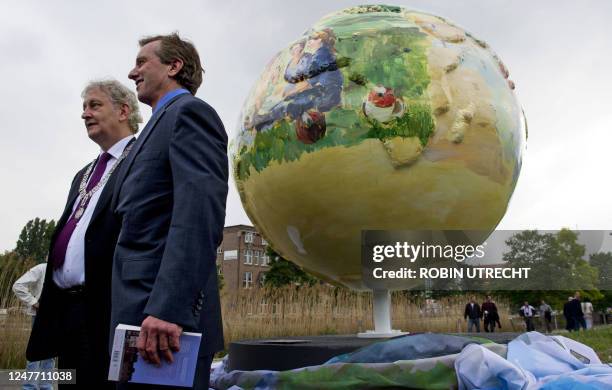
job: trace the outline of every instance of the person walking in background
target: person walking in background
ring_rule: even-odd
[[[524,304],[519,311],[519,313],[524,319],[526,326],[526,331],[534,331],[535,329],[534,325],[533,324],[533,317],[535,310],[534,306],[529,305],[528,301],[525,301]]]
[[[27,305],[26,313],[32,316],[32,325],[34,322],[39,305],[39,300],[43,286],[47,263],[42,263],[30,268],[28,271],[15,281],[12,287],[14,293],[18,299]],[[54,360],[50,358],[37,361],[26,361],[26,371],[39,372],[54,369]],[[32,390],[36,389],[47,390],[52,390],[53,386],[49,383],[42,383],[39,381],[33,381],[23,385],[23,390]]]
[[[486,300],[482,305],[482,309],[484,322],[484,328],[485,332],[494,332],[496,322],[500,323],[499,322],[499,316],[497,308],[490,295],[487,295]]]
[[[566,322],[566,324],[565,329],[571,332],[572,331],[574,330],[574,319],[572,313],[572,305],[573,297],[569,296],[571,297],[568,297],[568,301],[564,304],[563,310],[563,314],[565,318]]]
[[[580,292],[576,291],[573,299],[570,303],[571,310],[571,314],[573,319],[574,330],[578,331],[581,327],[586,330],[586,324],[584,314],[582,308],[580,297]]]
[[[476,302],[475,296],[470,296],[470,302],[466,304],[464,313],[464,317],[468,322],[468,332],[472,332],[472,328],[474,327],[476,328],[476,332],[480,333],[480,319],[482,316],[481,308]]]
[[[544,300],[541,300],[541,304],[539,308],[540,317],[544,319],[543,323],[547,333],[550,333],[552,330],[551,321],[552,323],[552,310],[551,306],[547,304]]]
[[[581,302],[581,307],[586,325],[586,329],[591,329],[593,326],[593,308],[592,303],[591,303],[589,298],[585,298],[585,302]]]
[[[499,314],[496,321],[496,322],[499,329],[503,328],[502,327],[500,321]]]

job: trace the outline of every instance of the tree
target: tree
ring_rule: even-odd
[[[47,220],[38,218],[28,221],[21,231],[14,251],[20,259],[32,259],[39,263],[46,261],[52,235],[55,229],[56,224],[54,220],[47,222]]]
[[[515,234],[505,241],[510,250],[503,254],[503,260],[511,265],[515,267],[531,267],[536,266],[552,256],[554,249],[554,235],[550,233],[542,234],[535,230],[526,230]]]
[[[29,269],[35,265],[34,259],[20,259],[14,251],[9,252],[7,251],[0,255],[0,308],[5,308],[17,305],[18,301],[12,290],[13,283]]]
[[[589,260],[590,265],[598,269],[599,273],[599,288],[603,290],[612,290],[612,252],[599,252],[601,253],[591,254]]]
[[[573,294],[576,289],[584,292],[583,296],[598,299],[602,297],[598,290],[598,273],[596,269],[583,259],[585,252],[585,246],[578,243],[578,234],[568,229],[563,229],[555,234],[549,233],[540,233],[536,230],[523,231],[514,235],[506,241],[510,251],[504,253],[503,258],[509,266],[518,268],[527,267],[531,268],[529,280],[521,281],[521,290],[516,289],[517,280],[510,280],[506,282],[515,284],[504,293],[513,303],[518,304],[526,300],[533,304],[543,299],[552,304],[560,304],[566,301],[568,296]]]
[[[318,279],[308,274],[295,264],[283,258],[269,246],[266,251],[269,258],[271,259],[270,268],[267,272],[265,277],[264,286],[269,287],[279,287],[291,284],[305,284],[312,285],[318,281]]]
[[[216,264],[217,274],[217,278],[218,282],[217,286],[219,291],[221,292],[225,284],[224,280],[224,276],[222,272],[222,267],[220,264]]]
[[[601,253],[591,254],[589,260],[590,265],[598,269],[599,273],[599,288],[604,297],[595,303],[596,307],[604,310],[609,307],[612,307],[612,252]]]

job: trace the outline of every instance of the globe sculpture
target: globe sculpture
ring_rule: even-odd
[[[246,212],[259,231],[277,252],[322,279],[357,290],[366,290],[361,274],[361,234],[362,230],[457,229],[492,231],[503,217],[519,176],[526,132],[526,124],[505,66],[487,44],[444,18],[393,6],[378,5],[348,8],[325,17],[270,60],[244,103],[237,136],[232,145],[234,177]]]

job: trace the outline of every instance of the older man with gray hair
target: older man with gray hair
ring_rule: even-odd
[[[108,343],[109,338],[111,274],[113,255],[121,224],[120,219],[110,210],[110,205],[118,168],[131,149],[141,119],[135,94],[116,80],[91,81],[83,90],[82,118],[89,138],[100,147],[100,152],[93,161],[80,170],[72,181],[66,205],[52,237],[45,279],[37,313],[27,350],[27,360],[40,360],[57,356],[59,369],[76,369],[77,388],[90,389],[114,388],[107,380],[109,360]]]

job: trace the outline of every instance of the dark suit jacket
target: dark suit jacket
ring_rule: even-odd
[[[571,301],[570,301],[568,306],[569,308],[569,313],[571,317],[576,318],[580,318],[584,317],[584,313],[583,313],[580,300],[575,298]]]
[[[112,261],[116,242],[120,228],[120,222],[110,208],[118,167],[110,177],[100,195],[85,235],[85,269],[87,317],[88,333],[93,356],[100,356],[99,364],[104,364],[107,371],[109,362],[108,349],[110,314],[110,297]],[[50,263],[46,271],[44,284],[39,303],[39,307],[30,337],[26,354],[28,360],[35,361],[58,356],[59,347],[64,341],[59,337],[62,333],[59,327],[58,307],[61,303],[57,288],[52,280],[53,268]],[[49,253],[51,253],[58,234],[67,221],[71,214],[73,205],[78,195],[78,188],[87,167],[77,173],[72,183],[65,208],[51,240],[51,245]]]
[[[464,314],[464,318],[476,319],[480,319],[482,316],[481,310],[479,304],[476,303],[475,302],[473,308],[469,302],[467,305],[466,303]]]
[[[483,302],[481,309],[483,315],[485,319],[491,321],[495,321],[499,319],[498,311],[496,306],[494,302]],[[487,314],[484,313],[486,310]]]
[[[148,315],[182,326],[184,331],[203,332],[200,356],[209,355],[223,348],[223,337],[215,258],[217,246],[221,243],[225,214],[225,206],[228,188],[227,137],[222,123],[214,109],[201,100],[189,94],[183,94],[174,98],[152,116],[120,170],[112,206],[123,221],[115,253],[112,278],[112,328],[121,323],[139,326]]]

